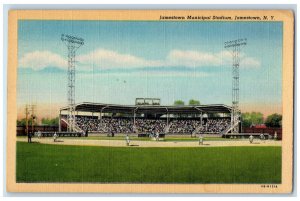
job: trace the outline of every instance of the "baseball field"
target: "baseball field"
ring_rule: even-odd
[[[209,146],[222,142],[218,140],[207,142],[207,146],[198,146],[196,142],[153,142],[141,141],[128,147],[119,145],[117,140],[102,140],[112,145],[112,146],[101,145],[100,140],[79,140],[82,144],[77,143],[63,144],[63,141],[55,143],[50,143],[51,139],[38,142],[32,143],[26,143],[24,138],[17,141],[17,182],[86,182],[109,183],[202,183],[281,183],[281,146],[270,144],[254,144],[250,146]],[[160,146],[156,147],[148,146],[151,143],[155,144],[166,143],[164,147]],[[167,146],[172,143],[185,146]],[[192,146],[188,147],[183,143],[191,143]],[[95,147],[94,142],[100,144]],[[83,144],[87,141],[91,144]],[[121,142],[124,145],[124,141]]]

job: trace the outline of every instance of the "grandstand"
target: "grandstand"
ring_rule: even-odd
[[[104,134],[106,133],[125,134],[157,134],[155,133],[174,135],[188,134],[190,135],[202,133],[207,134],[223,134],[229,132],[231,125],[231,117],[232,107],[220,104],[187,106],[164,106],[157,104],[150,104],[145,105],[141,104],[131,105],[124,105],[108,104],[84,102],[75,105],[76,123],[75,128],[77,132],[84,132]],[[67,116],[69,109],[67,106],[60,109],[60,121],[59,130],[61,131],[66,129],[68,125]]]

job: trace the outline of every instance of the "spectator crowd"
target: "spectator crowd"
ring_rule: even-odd
[[[88,117],[82,117],[78,116],[76,119],[77,126],[84,131],[88,130],[89,131],[103,133],[125,133],[123,134],[132,133],[160,133],[183,134],[191,134],[197,129],[197,133],[220,133],[227,129],[230,125],[230,119],[219,118],[217,119],[204,119],[201,127],[201,120],[189,119],[182,120],[174,119],[169,121],[169,125],[167,125],[167,121],[164,119],[146,119],[136,118],[134,126],[133,118],[108,118],[96,119]]]
[[[89,131],[93,131],[101,133],[112,133],[110,132],[119,133],[132,133],[133,131],[133,122],[131,119],[111,118],[102,118],[102,120],[98,119],[94,119],[86,117],[76,117],[76,120],[78,127],[85,131],[87,130]]]
[[[164,130],[167,124],[166,120],[157,119],[136,119],[135,127],[139,133],[150,133],[154,134],[159,133],[164,133]]]
[[[184,133],[189,134],[193,133],[193,132],[197,127],[201,125],[201,121],[199,120],[174,120],[170,122],[172,123],[171,124],[169,129],[169,133]]]

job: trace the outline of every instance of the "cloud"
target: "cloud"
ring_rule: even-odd
[[[114,51],[103,49],[98,49],[96,50],[91,52],[87,54],[81,55],[80,54],[77,58],[80,64],[84,66],[88,66],[88,68],[92,68],[93,67],[102,69],[123,68],[141,68],[149,66],[158,66],[159,64],[155,61],[148,60],[128,54],[122,54]]]
[[[217,66],[221,65],[222,61],[222,59],[216,54],[207,52],[191,51],[172,50],[168,55],[167,58],[166,62],[166,66],[181,66],[192,67],[211,66]]]
[[[66,69],[67,65],[67,60],[61,56],[57,54],[53,53],[49,51],[33,51],[35,52],[26,53],[19,61],[19,66],[23,68],[31,68],[35,70],[38,70],[43,69],[47,67],[56,67],[64,69]]]
[[[260,67],[261,65],[260,61],[256,60],[255,58],[249,57],[244,57],[246,58],[242,58],[241,62],[241,66],[250,67]]]
[[[240,67],[243,68],[256,68],[261,66],[261,62],[258,60],[252,57],[247,56],[245,53],[241,52],[239,55],[240,63]],[[232,65],[232,54],[228,51],[222,51],[219,53],[215,55],[219,58],[220,58],[222,65],[231,67]]]
[[[173,67],[199,68],[203,67],[230,66],[232,65],[232,55],[227,51],[222,51],[217,53],[186,50],[171,50],[165,58],[161,60],[155,60],[147,59],[129,54],[125,54],[110,50],[104,49],[98,49],[86,54],[79,55],[75,58],[78,62],[76,68],[81,71],[91,71],[94,69],[108,70],[117,69],[143,69],[147,67],[152,68],[161,67],[165,67],[176,70],[177,69]],[[66,59],[57,54],[47,51],[35,51],[24,55],[20,60],[20,67],[38,69],[42,69],[51,66],[57,67],[65,69],[67,65]],[[248,57],[244,54],[240,54],[241,66],[244,67],[258,67],[261,65],[259,61],[254,58]]]
[[[86,67],[86,70],[91,70],[92,68],[99,69],[112,69],[125,68],[129,69],[151,67],[184,67],[193,68],[210,67],[226,65],[231,66],[232,64],[232,55],[227,51],[222,51],[217,53],[196,51],[186,50],[171,50],[165,58],[161,60],[148,60],[144,58],[139,57],[128,54],[124,54],[117,52],[109,50],[103,49],[99,49],[86,54],[78,56],[78,60],[81,65]],[[248,57],[244,54],[240,54],[240,58],[242,67],[259,67],[261,63],[254,58]]]
[[[211,73],[201,72],[181,71],[180,72],[176,71],[145,71],[147,72],[141,71],[135,71],[133,72],[119,72],[113,73],[113,76],[120,77],[134,76],[143,77],[192,77],[205,77],[213,75]],[[106,76],[111,73],[105,72],[107,73],[94,73],[96,74],[91,73],[79,74],[80,78],[87,78],[85,79],[97,78],[106,77]]]
[[[196,77],[206,77],[211,75],[210,73],[200,72],[176,72],[172,71],[174,72],[153,72],[143,73],[139,73],[140,76],[145,76],[149,77],[147,76],[164,77],[191,77],[189,78]]]

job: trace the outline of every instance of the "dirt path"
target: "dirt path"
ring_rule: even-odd
[[[172,142],[168,141],[137,141],[133,140],[129,143],[131,147],[209,147],[232,146],[281,146],[281,141],[267,140],[263,141],[256,139],[251,145],[248,140],[239,140],[217,141],[204,141],[204,145],[199,145],[198,141],[176,141]],[[52,138],[40,138],[42,139],[33,138],[32,141],[41,143],[46,144],[69,145],[92,146],[124,147],[126,144],[125,140],[87,140],[77,139],[59,138],[55,143]],[[18,138],[17,141],[27,141],[27,138]]]

